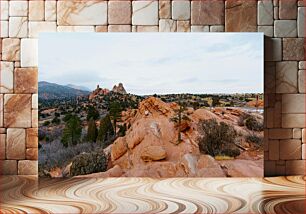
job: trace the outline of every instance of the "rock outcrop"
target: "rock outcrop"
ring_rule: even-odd
[[[116,93],[124,94],[128,94],[127,93],[122,83],[119,83],[117,87],[117,85],[114,85],[112,91]]]
[[[239,172],[239,168],[246,170],[249,164],[249,161],[238,161],[234,162],[226,161],[218,161],[209,155],[201,154],[197,143],[198,137],[198,124],[199,120],[215,119],[232,125],[238,131],[244,135],[249,134],[245,127],[239,127],[238,121],[244,112],[238,109],[224,108],[216,108],[212,110],[202,108],[195,110],[191,108],[186,109],[186,113],[190,120],[182,122],[180,127],[170,119],[176,115],[179,107],[176,103],[166,103],[155,97],[150,97],[139,103],[138,109],[132,109],[122,112],[121,123],[129,124],[125,136],[117,138],[113,144],[108,147],[111,156],[109,170],[99,174],[103,177],[107,176],[148,177],[158,178],[175,177],[223,177],[237,175],[258,176],[260,166],[256,165],[250,165],[255,169],[253,174],[249,173]],[[181,142],[178,144],[178,130],[181,129]],[[93,176],[99,176],[96,172]]]
[[[141,152],[141,156],[142,160],[146,162],[151,161],[155,161],[162,160],[166,158],[166,152],[164,148],[160,146],[150,146],[143,148],[143,150]]]
[[[101,88],[100,87],[98,84],[97,87],[94,91],[90,93],[89,98],[89,100],[91,100],[95,98],[96,96],[101,95],[107,95],[110,91],[108,89],[104,88],[105,89]]]

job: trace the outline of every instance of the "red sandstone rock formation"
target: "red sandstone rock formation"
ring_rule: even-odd
[[[223,121],[234,126],[235,129],[244,135],[248,133],[245,127],[240,127],[238,124],[239,117],[245,113],[241,110],[228,108],[228,109],[217,108],[211,111],[204,109],[199,109],[195,111],[192,109],[186,109],[190,119],[187,124],[182,124],[182,142],[177,145],[177,131],[178,129],[170,119],[175,113],[174,109],[178,108],[177,103],[166,103],[154,97],[150,97],[140,103],[139,108],[122,112],[122,118],[124,122],[131,125],[124,137],[119,137],[112,145],[110,151],[112,164],[119,166],[122,170],[123,176],[146,176],[159,178],[168,177],[180,177],[184,176],[193,177],[208,177],[243,176],[261,176],[260,167],[256,164],[251,166],[256,170],[247,172],[239,172],[239,167],[245,171],[250,163],[249,161],[238,161],[234,162],[228,161],[216,161],[213,157],[206,155],[200,153],[197,143],[198,132],[197,130],[199,121],[205,119],[210,119],[214,118],[218,121]]]
[[[105,89],[99,87],[99,85],[97,85],[97,87],[91,94],[90,92],[89,99],[90,100],[91,100],[97,96],[98,95],[105,95],[109,93],[110,92],[109,90],[105,88]]]
[[[112,91],[118,93],[123,94],[127,94],[126,90],[124,89],[126,88],[124,88],[122,83],[119,83],[118,86],[114,85]]]

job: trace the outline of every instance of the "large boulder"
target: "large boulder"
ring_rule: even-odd
[[[226,175],[219,164],[212,156],[208,155],[201,155],[197,163],[197,176],[202,177],[226,177]]]
[[[141,152],[141,157],[145,162],[150,161],[156,161],[161,160],[166,158],[167,154],[166,155],[166,150],[161,146],[150,146],[143,148],[143,150]]]
[[[127,149],[127,145],[125,137],[119,137],[113,144],[111,148],[111,160],[114,161],[116,160],[126,153]]]
[[[197,162],[197,158],[196,156],[189,153],[188,153],[184,155],[182,159],[181,164],[186,174],[190,177],[195,176],[196,174],[197,169],[196,168]]]

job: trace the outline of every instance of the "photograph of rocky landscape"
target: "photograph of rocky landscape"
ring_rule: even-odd
[[[263,65],[262,34],[179,34],[175,36],[168,34],[141,34],[137,35],[125,34],[112,34],[108,35],[82,34],[71,35],[47,33],[40,37],[39,80],[39,175],[51,177],[147,177],[158,178],[183,177],[263,177],[263,120]],[[83,51],[73,51],[77,47]]]

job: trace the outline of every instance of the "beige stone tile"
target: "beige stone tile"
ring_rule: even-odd
[[[282,98],[282,113],[306,113],[305,104],[306,100],[305,99],[305,94],[284,94]]]
[[[0,126],[0,134],[6,134],[6,128],[1,128]]]
[[[306,33],[305,35],[305,12],[306,8],[304,7],[299,7],[298,10],[297,26],[298,30],[298,37],[305,37]]]
[[[159,27],[157,26],[137,26],[137,32],[157,32],[159,31]]]
[[[3,98],[3,94],[0,94],[0,127],[3,127],[3,117],[4,111],[3,110],[4,106],[3,101],[4,103]]]
[[[265,111],[266,115],[265,113],[265,119],[267,128],[273,128],[274,126],[274,108],[266,108]]]
[[[27,16],[28,14],[28,1],[10,1],[9,4],[9,16]]]
[[[282,40],[279,38],[265,38],[264,41],[265,42],[264,49],[265,61],[282,61]]]
[[[265,160],[264,163],[264,176],[275,176],[276,172],[276,161],[271,161]]]
[[[192,26],[191,27],[191,32],[209,32],[209,26],[205,25],[207,26],[194,25]]]
[[[302,129],[298,128],[294,128],[293,131],[293,138],[296,139],[301,139],[302,137]]]
[[[38,160],[38,148],[30,148],[26,149],[26,159],[29,160]]]
[[[306,5],[305,1],[303,0],[298,0],[298,6],[301,7],[305,7]]]
[[[0,21],[0,36],[1,38],[5,38],[9,36],[8,27],[8,23],[10,22],[6,21]]]
[[[28,36],[28,31],[27,24],[28,26],[28,21],[27,17],[10,17],[9,20],[9,37],[11,37],[24,38]]]
[[[306,144],[302,144],[302,159],[305,160],[306,158]]]
[[[256,32],[257,30],[257,16],[253,14],[257,14],[257,1],[255,0],[250,0],[246,1],[242,0],[228,0],[226,1],[225,12],[225,31],[230,32]]]
[[[282,127],[285,128],[304,128],[305,126],[305,119],[306,115],[304,114],[283,114],[282,117]]]
[[[172,19],[175,20],[189,20],[190,18],[190,1],[181,1],[176,0],[172,1]]]
[[[0,19],[1,21],[6,20],[8,20],[9,16],[8,11],[9,13],[9,2],[4,0],[2,1],[0,1]]]
[[[38,109],[38,94],[33,94],[32,97],[32,109]]]
[[[57,24],[65,26],[74,25],[78,26],[79,25],[107,25],[107,1],[99,1],[95,0],[79,1],[74,0],[72,1],[61,0],[57,2]]]
[[[3,160],[5,159],[6,153],[6,144],[5,146],[6,142],[6,134],[0,134],[0,159]]]
[[[305,59],[304,51],[305,47],[304,48],[305,41],[304,43],[304,38],[284,38],[283,41],[283,60],[295,60],[300,61]]]
[[[276,164],[276,166],[275,171],[276,169],[275,174],[276,172],[275,176],[282,176],[286,174],[286,170],[285,165],[279,165],[277,164],[278,162],[277,160]]]
[[[305,93],[305,83],[306,85],[305,81],[305,77],[306,79],[305,74],[305,70],[299,70],[298,75],[298,89],[299,93]]]
[[[298,89],[297,87],[298,81],[297,76],[298,78],[298,67],[297,62],[289,61],[287,62],[277,62],[276,65],[276,93],[297,93]]]
[[[224,32],[225,29],[223,25],[212,25],[214,26],[210,26],[210,32]]]
[[[210,1],[192,1],[191,4],[191,24],[194,25],[220,25],[224,24],[224,16],[225,18],[224,11],[224,1],[212,0]]]
[[[38,21],[30,21],[29,24],[29,37],[37,38],[39,34],[39,33],[44,32],[56,32],[57,30],[56,22],[52,22]]]
[[[1,61],[0,66],[1,73],[0,74],[0,93],[12,93],[13,91],[13,79],[14,63],[12,62],[7,62]]]
[[[269,135],[268,137],[269,133],[268,135],[269,129],[264,129],[264,137],[263,142],[264,146],[264,150],[266,153],[269,149]]]
[[[57,32],[94,32],[95,30],[94,26],[58,26],[57,28]]]
[[[299,69],[304,70],[306,69],[306,61],[300,61],[299,64]]]
[[[104,25],[106,26],[96,26],[95,28],[95,32],[107,32],[108,30],[108,26]]]
[[[306,143],[306,130],[304,127],[302,130],[302,143]]]
[[[45,5],[44,1],[36,0],[30,0],[29,3],[29,20],[32,21],[43,21],[45,17],[44,10],[45,12]]]
[[[17,161],[15,160],[0,160],[0,166],[1,170],[0,171],[0,175],[17,175]]]
[[[273,20],[278,20],[279,18],[279,7],[274,7],[274,11],[273,9],[274,13],[273,17],[275,19]]]
[[[286,175],[304,175],[305,173],[305,163],[306,161],[304,160],[289,160],[291,161],[286,161]]]
[[[18,161],[18,175],[37,175],[38,173],[38,161],[34,160],[20,160],[22,161]]]
[[[258,11],[257,17],[257,21],[258,25],[273,25],[273,4],[272,0],[260,0],[262,1],[258,1],[258,6],[257,13]]]
[[[57,2],[52,0],[49,0],[45,1],[45,20],[48,21],[56,21],[56,6]]]
[[[176,21],[175,21],[171,19],[160,19],[159,22],[159,32],[176,32],[177,30],[177,26]]]
[[[7,131],[6,151],[6,155],[7,159],[25,159],[25,139],[26,141],[25,129],[17,128],[8,128]]]
[[[14,92],[17,93],[37,93],[38,87],[37,82],[38,84],[38,73],[37,68],[17,68],[15,69],[14,82]]]
[[[38,40],[36,39],[21,39],[21,67],[37,67],[38,63]]]
[[[38,148],[38,129],[36,128],[29,128],[27,129],[26,130],[26,147],[29,148]]]
[[[131,25],[109,25],[108,28],[108,32],[131,32]]]
[[[170,19],[171,17],[171,1],[167,1],[161,0],[163,1],[159,1],[159,18],[162,19]]]
[[[7,127],[16,128],[24,128],[31,127],[31,94],[5,94],[4,97],[4,126]]]
[[[8,61],[16,61],[20,60],[20,39],[14,38],[7,38],[2,40],[2,59]]]
[[[190,32],[190,22],[188,21],[177,21],[177,32]]]
[[[275,20],[274,23],[274,36],[277,37],[297,37],[297,24],[296,20]]]
[[[33,128],[37,128],[38,126],[38,110],[32,110],[32,126]]]
[[[132,4],[132,24],[135,25],[158,25],[158,13],[159,15],[158,7],[158,1],[133,1]]]
[[[279,0],[279,18],[282,19],[296,19],[297,17],[297,1],[295,0]]]
[[[264,67],[264,89],[265,93],[275,93],[276,83],[276,66],[274,62],[265,62]]]
[[[277,140],[270,140],[269,143],[269,160],[279,160],[279,141]]]
[[[109,1],[108,6],[108,24],[121,24],[119,25],[127,24],[131,24],[131,1]]]
[[[258,26],[257,31],[259,32],[263,32],[265,36],[269,37],[273,37],[274,33],[274,29],[273,26]]]
[[[275,128],[279,128],[282,127],[282,123],[281,118],[282,118],[281,109],[281,101],[277,101],[275,102],[274,113],[273,111],[274,115],[274,126]]]
[[[302,146],[301,140],[292,139],[290,140],[280,140],[280,146],[279,144],[280,150],[280,159],[283,160],[300,160],[301,158],[301,144]]]
[[[278,129],[269,129],[269,139],[291,139],[293,135],[293,133],[292,129],[276,128]]]

